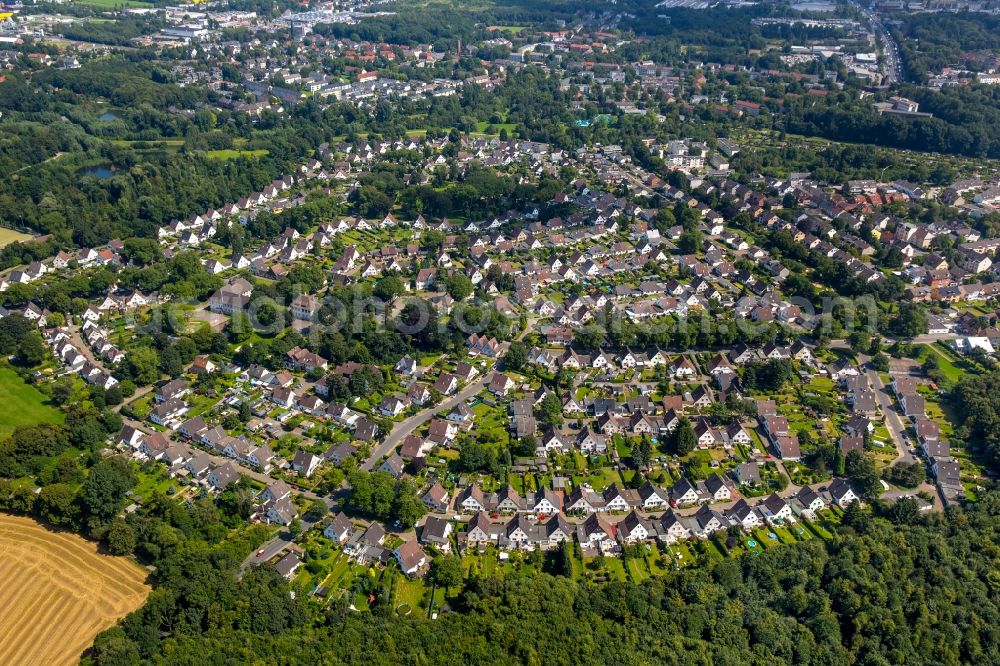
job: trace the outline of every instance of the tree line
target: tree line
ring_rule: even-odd
[[[468,575],[464,581],[442,561],[435,566],[444,584],[458,589],[449,610],[432,622],[419,614],[397,617],[391,604],[376,604],[371,613],[347,610],[347,597],[322,609],[287,594],[287,584],[264,567],[237,581],[232,574],[252,543],[245,535],[211,545],[202,543],[198,527],[189,527],[194,544],[158,560],[159,586],[145,607],[95,639],[95,664],[279,661],[283,663],[466,663],[489,664],[721,663],[872,664],[974,664],[1000,661],[1000,607],[993,587],[998,561],[993,545],[1000,522],[1000,496],[985,492],[974,506],[922,518],[911,500],[889,507],[848,509],[843,526],[829,542],[817,539],[767,549],[760,556],[731,559],[700,558],[697,564],[636,584],[629,582],[589,583],[572,579],[571,567],[560,566],[573,548],[537,556],[547,574]],[[178,507],[176,521],[194,509]]]

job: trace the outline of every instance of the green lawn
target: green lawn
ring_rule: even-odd
[[[665,566],[670,566],[669,562],[670,562],[669,558],[665,559],[664,566],[660,564],[661,556],[660,552],[655,546],[645,551],[644,557],[646,565],[650,572],[654,576],[659,576],[665,574],[668,570]]]
[[[953,383],[957,383],[961,378],[963,370],[954,363],[958,359],[950,357],[936,345],[921,345],[927,350],[920,355],[921,360],[925,359],[929,354],[934,354],[937,358],[939,367],[946,379]]]
[[[716,535],[702,542],[705,546],[705,551],[708,557],[711,557],[719,559],[725,559],[728,555],[727,551],[720,541],[721,537]]]
[[[756,529],[752,533],[753,538],[757,541],[760,547],[764,550],[766,550],[779,544],[780,542],[776,540],[771,540],[768,535],[771,530],[770,526]]]
[[[147,473],[141,469],[136,470],[136,474],[139,480],[139,482],[133,490],[133,497],[148,500],[153,495],[158,493],[165,494],[171,486],[177,488],[176,482],[168,477],[160,466],[156,466],[152,471]]]
[[[630,578],[634,583],[638,583],[649,577],[649,573],[644,565],[644,562],[633,558],[628,558],[625,562],[625,567]]]
[[[516,125],[512,123],[500,123],[491,125],[493,126],[498,134],[501,129],[506,129],[508,133],[514,133],[516,129]],[[487,128],[491,126],[490,122],[482,121],[477,124],[477,133],[487,133]]]
[[[696,561],[696,557],[692,552],[688,544],[684,541],[680,541],[669,546],[670,554],[669,559],[681,566],[686,566],[692,564]],[[716,556],[720,554],[715,550]]]
[[[768,453],[768,448],[757,431],[756,429],[752,429],[748,428],[748,431],[753,441],[753,445],[759,452],[764,454]]]
[[[704,479],[716,473],[720,474],[725,471],[725,466],[713,467],[712,465],[713,461],[724,461],[725,457],[721,451],[717,450],[706,450],[696,449],[687,456],[683,467],[690,477],[696,480]]]
[[[595,491],[602,491],[609,486],[615,484],[622,484],[622,477],[618,472],[607,466],[602,466],[595,469],[589,469],[587,474],[577,474],[573,476],[574,484],[579,485],[583,483],[589,483]]]
[[[190,418],[203,415],[210,411],[220,402],[219,398],[204,397],[197,395],[187,397],[190,408],[188,416]]]
[[[134,8],[146,8],[154,6],[150,3],[137,0],[75,0],[79,4],[101,9]]]
[[[127,148],[139,154],[173,154],[179,152],[184,143],[183,139],[162,139],[146,141],[134,140],[121,140],[115,139],[110,142],[116,146]]]
[[[827,377],[815,376],[811,380],[807,386],[812,389],[822,393],[833,394],[835,390],[835,383]]]
[[[44,423],[61,423],[64,418],[62,412],[46,404],[47,398],[33,386],[26,383],[8,366],[0,366],[0,424],[0,436],[8,436],[17,426]]]
[[[345,576],[351,569],[351,563],[348,557],[341,554],[335,560],[326,578],[323,583],[331,587],[336,587]]]
[[[242,157],[251,158],[256,158],[265,155],[269,152],[267,149],[251,150],[243,150],[225,149],[223,150],[209,150],[206,154],[209,159],[229,160]]]
[[[427,610],[422,602],[425,594],[428,589],[421,580],[415,580],[401,574],[396,581],[396,595],[394,609],[402,604],[406,604],[410,606],[410,614],[421,618]]]
[[[606,574],[610,580],[625,581],[626,579],[626,573],[621,557],[606,557],[605,560]]]
[[[572,573],[572,578],[575,580],[580,580],[583,576],[585,572],[585,565],[582,559],[578,558],[574,549],[571,549],[571,554],[570,561]]]
[[[525,26],[507,25],[502,25],[498,26],[493,26],[499,31],[515,35],[519,34],[525,30]]]
[[[808,532],[810,532],[817,537],[826,541],[830,540],[832,538],[832,534],[821,524],[811,521],[803,520],[802,523]]]
[[[30,240],[32,238],[30,235],[21,233],[8,228],[0,228],[0,248],[1,248],[14,242],[22,242]]]

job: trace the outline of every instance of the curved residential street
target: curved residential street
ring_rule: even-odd
[[[388,436],[377,446],[373,449],[371,454],[360,467],[365,471],[371,471],[382,458],[391,454],[404,438],[443,410],[448,410],[462,403],[478,394],[492,379],[493,373],[491,372],[471,383],[454,395],[438,404],[426,408],[396,424]]]

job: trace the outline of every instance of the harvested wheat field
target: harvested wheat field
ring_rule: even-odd
[[[96,544],[74,534],[53,532],[31,519],[0,514],[0,616],[3,628],[0,632],[0,664],[21,666],[77,663],[97,634],[143,604],[150,590],[145,583],[146,573],[130,559],[99,554]]]

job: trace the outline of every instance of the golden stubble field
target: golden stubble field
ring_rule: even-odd
[[[145,584],[146,572],[127,558],[99,554],[96,544],[72,534],[52,532],[31,519],[0,514],[0,636],[0,664],[21,666],[75,664],[97,634],[143,604],[151,589]]]

